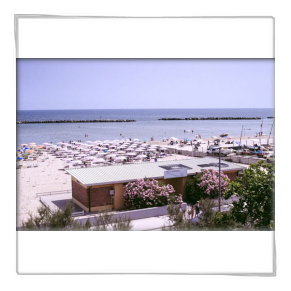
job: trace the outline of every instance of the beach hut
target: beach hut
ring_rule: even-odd
[[[207,158],[203,159],[191,159],[171,161],[158,161],[154,163],[140,163],[131,163],[119,165],[111,165],[104,167],[94,167],[78,169],[68,169],[67,172],[71,175],[72,189],[72,200],[87,212],[94,212],[105,208],[110,209],[120,210],[124,208],[124,186],[129,182],[136,181],[145,177],[153,179],[173,186],[176,192],[181,194],[185,199],[185,185],[188,179],[207,168],[214,168],[213,164],[217,164],[217,159],[213,158]],[[238,171],[242,171],[245,167],[226,161],[222,161],[228,166],[221,169],[232,181],[238,175]],[[167,171],[176,170],[177,167],[181,169],[186,169],[186,171],[178,171],[175,177],[169,176]],[[124,156],[120,156],[115,159],[116,163],[127,158]]]

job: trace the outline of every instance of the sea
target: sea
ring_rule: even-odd
[[[220,136],[223,132],[233,137],[246,136],[253,136],[262,129],[263,133],[269,135],[272,128],[272,134],[274,136],[274,127],[271,126],[275,120],[267,117],[275,117],[274,109],[260,108],[251,108],[221,109],[109,109],[67,110],[17,110],[17,121],[71,120],[118,119],[133,119],[137,122],[88,123],[59,123],[37,124],[17,124],[17,148],[21,144],[34,142],[39,145],[48,142],[56,143],[62,141],[66,142],[80,140],[83,142],[90,141],[103,140],[127,139],[152,140],[159,141],[173,137],[181,139],[187,138],[192,139],[197,133],[203,138],[209,138],[213,136]],[[160,118],[186,118],[189,117],[259,117],[263,119],[259,120],[193,120],[165,121],[157,120]]]

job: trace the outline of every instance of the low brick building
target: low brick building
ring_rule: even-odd
[[[123,209],[124,205],[123,192],[124,194],[124,185],[129,182],[135,181],[142,178],[152,178],[173,186],[177,194],[182,194],[183,198],[185,197],[185,184],[190,177],[199,173],[205,169],[213,169],[218,170],[218,159],[208,158],[193,158],[184,160],[166,161],[150,163],[139,163],[105,166],[86,168],[73,168],[66,171],[71,175],[72,185],[72,200],[87,212],[97,211],[101,209]],[[223,161],[221,164],[221,171],[228,176],[233,181],[238,174],[245,167],[229,162]]]

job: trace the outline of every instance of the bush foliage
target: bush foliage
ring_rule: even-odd
[[[175,195],[175,191],[172,185],[169,184],[167,185],[160,183],[156,180],[152,179],[139,179],[134,182],[130,182],[125,186],[124,197],[125,202],[124,205],[126,209],[140,209],[152,207],[164,206],[170,203],[178,204],[182,202],[182,194]]]

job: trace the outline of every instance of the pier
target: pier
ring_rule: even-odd
[[[258,120],[262,118],[258,117],[190,117],[188,118],[161,118],[157,120]]]
[[[111,120],[102,119],[98,120],[54,120],[36,121],[18,121],[15,123],[20,124],[26,124],[43,123],[89,123],[114,122],[136,122],[136,120],[125,119]]]

